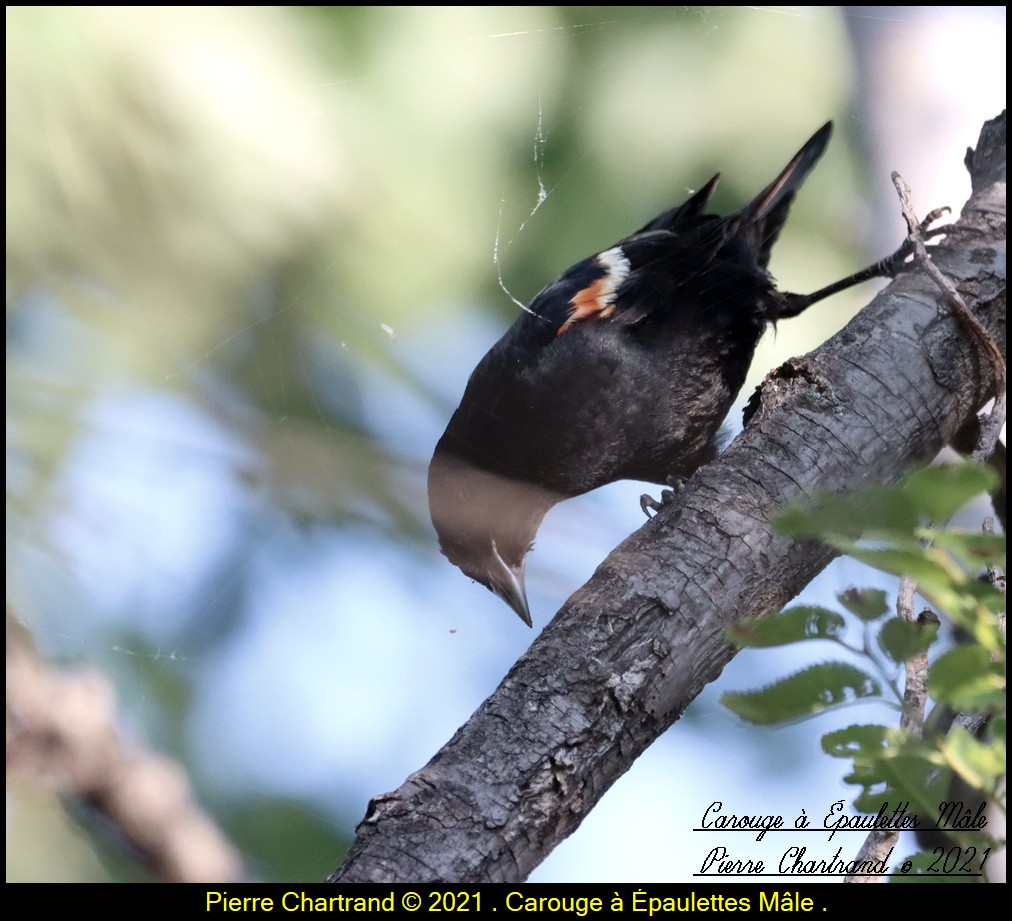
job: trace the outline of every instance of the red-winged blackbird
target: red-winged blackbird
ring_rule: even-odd
[[[820,299],[867,278],[897,274],[908,249],[809,296],[778,292],[767,269],[770,251],[783,226],[794,195],[827,146],[832,126],[828,122],[805,144],[776,179],[739,213],[723,218],[703,213],[720,177],[718,173],[683,204],[665,212],[619,243],[574,265],[542,290],[477,366],[431,460],[428,483],[430,512],[445,557],[509,604],[526,624],[532,625],[524,585],[524,561],[544,515],[555,503],[617,480],[630,479],[660,483],[688,476],[717,454],[719,428],[743,384],[756,347],[768,323],[796,315]]]

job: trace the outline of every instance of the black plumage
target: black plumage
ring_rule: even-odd
[[[554,503],[624,478],[663,484],[673,476],[684,479],[717,454],[719,428],[743,384],[756,347],[768,323],[797,314],[826,295],[871,276],[895,273],[906,251],[808,297],[778,292],[766,266],[796,192],[826,147],[832,128],[828,122],[807,142],[771,184],[737,214],[722,218],[704,213],[720,174],[679,206],[665,212],[619,243],[573,266],[542,290],[474,369],[459,405],[438,443],[428,472],[430,511],[443,554],[460,569],[504,599],[529,626],[531,622],[524,586],[524,560],[544,515]]]

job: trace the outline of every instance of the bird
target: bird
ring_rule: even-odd
[[[434,452],[427,475],[430,513],[442,552],[452,564],[507,603],[527,626],[533,626],[525,586],[525,562],[543,517],[556,503],[622,479],[678,485],[718,454],[722,424],[746,378],[758,342],[769,324],[797,315],[823,298],[874,276],[895,276],[910,253],[909,243],[873,266],[806,296],[779,291],[768,269],[770,255],[798,190],[825,150],[833,128],[828,121],[806,142],[774,180],[739,212],[723,218],[705,212],[720,178],[719,172],[681,204],[665,211],[626,238],[573,265],[540,291],[476,366]],[[658,505],[644,495],[644,511]]]

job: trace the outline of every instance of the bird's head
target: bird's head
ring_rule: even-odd
[[[532,623],[524,583],[525,558],[532,547],[537,529],[546,512],[559,498],[545,489],[483,469],[438,447],[429,469],[428,485],[430,512],[443,554],[466,575],[482,584],[510,606],[529,627]]]

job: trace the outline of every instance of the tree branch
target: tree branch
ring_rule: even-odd
[[[724,626],[783,606],[826,566],[834,554],[821,544],[793,542],[774,533],[769,520],[789,501],[817,489],[835,491],[865,483],[895,480],[912,464],[929,460],[992,394],[992,366],[947,307],[943,294],[919,267],[900,276],[845,328],[822,347],[771,372],[749,405],[746,429],[716,461],[696,473],[676,500],[613,551],[588,583],[572,596],[491,696],[433,759],[395,791],[372,799],[349,854],[331,881],[515,881],[523,878],[578,825],[607,789],[721,671],[736,652],[721,636]],[[974,191],[959,220],[931,256],[996,343],[1005,344],[1005,114],[984,126],[976,151],[967,155]]]
[[[928,681],[929,665],[927,648],[903,663],[905,676],[902,714],[900,718],[900,728],[919,740],[923,737],[925,711],[928,698]],[[853,860],[854,865],[865,867],[879,863],[884,864],[899,839],[899,828],[872,829]],[[914,611],[916,584],[910,576],[903,576],[900,580],[896,604],[898,617],[910,623],[915,623],[924,628],[929,624],[938,625],[939,621],[934,613],[926,609],[918,616]],[[879,884],[886,882],[888,878],[878,873],[859,872],[846,875],[846,883]]]
[[[126,744],[117,725],[115,693],[108,681],[96,671],[59,671],[38,657],[8,611],[6,630],[7,748],[8,781],[19,775],[78,798],[101,814],[156,876],[167,882],[230,882],[244,879],[242,857],[197,803],[184,769],[176,762],[139,744]]]

